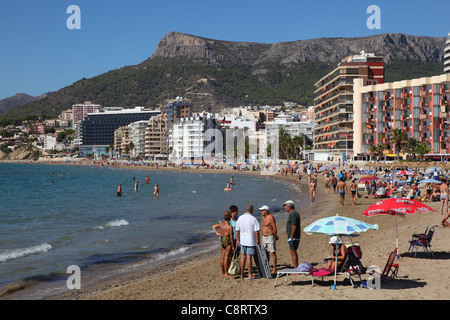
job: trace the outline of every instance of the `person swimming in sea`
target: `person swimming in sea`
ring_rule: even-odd
[[[122,189],[122,183],[120,183],[117,190],[117,196],[120,197],[121,197],[123,192]]]
[[[153,193],[155,198],[158,198],[159,196],[159,188],[158,184],[155,184],[154,188],[154,192]]]

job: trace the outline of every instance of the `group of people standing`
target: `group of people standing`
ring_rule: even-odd
[[[249,279],[255,279],[252,269],[252,257],[256,260],[257,250],[256,245],[265,249],[268,262],[272,256],[273,267],[271,273],[277,273],[277,265],[276,242],[279,238],[277,232],[276,222],[274,216],[270,214],[269,206],[265,205],[259,208],[262,218],[261,225],[257,218],[253,216],[254,209],[253,205],[247,204],[245,213],[238,217],[238,206],[232,205],[224,214],[224,221],[214,225],[212,227],[218,237],[221,237],[221,254],[220,263],[221,271],[224,276],[233,276],[228,273],[232,258],[235,251],[241,255],[240,266],[240,276],[243,280],[246,266]],[[293,200],[288,200],[283,205],[286,211],[289,215],[286,224],[287,239],[289,246],[294,268],[298,267],[298,256],[297,252],[300,240],[300,214],[295,210],[295,206]]]

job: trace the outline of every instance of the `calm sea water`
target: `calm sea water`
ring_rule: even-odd
[[[223,212],[232,204],[238,205],[242,214],[247,203],[253,204],[256,209],[264,204],[279,211],[284,200],[298,196],[300,189],[289,183],[268,179],[262,176],[233,175],[237,185],[235,190],[228,192],[223,191],[231,173],[216,173],[178,172],[100,167],[63,165],[0,164],[0,289],[26,279],[30,282],[49,282],[68,278],[65,273],[68,266],[77,265],[83,269],[138,261],[144,257],[161,260],[188,251],[195,245],[209,239],[216,241],[211,226],[223,218]],[[153,198],[153,187],[156,182],[160,187],[160,195],[158,199]],[[123,183],[124,197],[116,197],[117,185]],[[139,181],[139,190],[135,193],[134,180]],[[150,178],[150,184],[144,184],[147,174]]]

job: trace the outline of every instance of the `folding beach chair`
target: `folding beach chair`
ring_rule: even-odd
[[[336,275],[346,275],[353,288],[355,286],[352,277],[357,276],[361,280],[361,274],[365,271],[360,261],[361,255],[361,251],[358,245],[353,245],[347,248],[347,254],[339,270],[336,270]],[[302,274],[311,276],[311,283],[313,287],[315,285],[314,280],[315,277],[321,277],[323,282],[325,276],[335,276],[335,269],[321,268],[313,268],[309,271],[299,271],[296,269],[285,269],[277,271],[276,281],[274,287],[278,286],[277,285],[278,278],[285,275],[286,277],[284,284],[288,281],[289,275],[296,274]]]
[[[397,255],[397,247],[396,249],[390,253],[390,254],[382,274],[381,275],[381,280],[384,281],[390,281],[397,277],[398,277],[398,272],[399,266],[398,264],[394,264],[395,259]]]
[[[430,256],[430,252],[434,258],[434,254],[431,248],[431,241],[435,232],[435,229],[439,226],[435,225],[430,228],[429,226],[428,226],[423,234],[414,234],[412,235],[412,239],[409,241],[410,245],[408,252],[411,255],[415,247],[416,251],[413,257],[415,257],[418,251],[419,247],[422,247],[426,253]]]

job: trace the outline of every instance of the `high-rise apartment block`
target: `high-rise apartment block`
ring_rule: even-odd
[[[444,51],[444,73],[450,74],[450,32],[446,41],[446,45]]]
[[[354,92],[354,155],[368,155],[371,145],[383,144],[387,150],[391,151],[392,156],[398,156],[400,152],[390,141],[394,128],[405,132],[408,138],[414,138],[425,144],[431,149],[430,153],[437,155],[445,155],[450,153],[450,125],[448,120],[450,111],[450,73],[436,76],[374,85],[365,85],[363,79],[355,79]]]
[[[74,127],[80,123],[89,113],[96,113],[100,111],[101,110],[101,106],[97,104],[94,104],[89,101],[87,101],[82,104],[76,104],[72,106],[72,111],[73,125]]]
[[[383,57],[372,53],[366,53],[363,51],[358,55],[350,56],[346,58],[333,70],[319,80],[315,85],[315,99],[314,108],[316,125],[314,130],[315,160],[325,160],[329,157],[345,158],[353,156],[353,123],[354,119],[353,100],[353,80],[358,78],[363,80],[365,84],[382,84],[384,81],[384,68]]]

